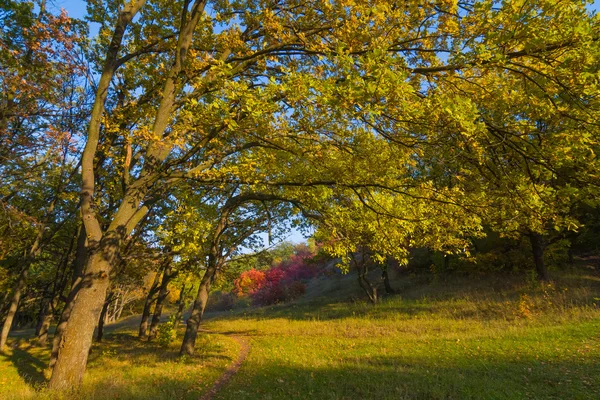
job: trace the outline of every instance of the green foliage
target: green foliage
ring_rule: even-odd
[[[177,338],[177,326],[179,321],[175,320],[175,315],[171,315],[167,321],[162,323],[158,327],[157,341],[162,347],[167,347],[174,342]]]

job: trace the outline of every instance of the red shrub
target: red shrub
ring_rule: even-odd
[[[254,269],[252,269],[242,273],[239,278],[234,281],[234,293],[240,297],[246,295],[251,295],[260,289],[264,285],[265,281],[265,272]]]
[[[253,270],[247,271],[241,274],[239,278],[234,282],[234,291],[238,296],[249,295],[252,299],[253,303],[261,306],[279,303],[291,300],[301,296],[306,291],[306,286],[303,282],[316,276],[320,271],[319,266],[315,263],[309,260],[314,256],[307,248],[298,250],[295,255],[264,272]]]

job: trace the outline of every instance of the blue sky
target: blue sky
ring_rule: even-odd
[[[69,15],[76,18],[80,18],[84,16],[86,11],[85,0],[56,0],[54,3],[57,8],[63,8],[68,11]],[[600,9],[600,0],[595,0],[593,4],[589,7],[595,11]]]

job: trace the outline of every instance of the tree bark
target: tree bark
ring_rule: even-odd
[[[34,335],[37,337],[41,331],[42,323],[47,311],[47,306],[48,302],[47,295],[47,291],[44,291],[44,292],[41,299],[40,298],[40,303],[38,315],[37,320],[36,327]]]
[[[547,269],[543,258],[545,245],[543,237],[539,234],[534,232],[530,232],[529,237],[532,249],[533,256],[538,279],[541,281],[545,281],[549,280]]]
[[[101,226],[94,209],[95,176],[94,167],[94,160],[100,137],[100,131],[105,103],[110,85],[119,63],[118,58],[123,38],[128,25],[144,4],[146,0],[139,0],[135,2],[127,3],[119,13],[98,85],[88,127],[87,141],[82,155],[81,170],[82,181],[80,199],[81,214],[89,244],[94,247],[99,246],[98,250],[87,259],[84,277],[79,291],[73,299],[68,321],[60,338],[58,349],[48,388],[62,390],[81,384],[86,365],[95,325],[99,318],[109,284],[109,274],[120,244],[119,236],[127,233],[113,231],[109,237],[103,237]],[[119,220],[113,229],[121,229],[126,225]],[[121,216],[131,219],[132,215]],[[136,203],[127,206],[135,207]]]
[[[188,319],[185,333],[180,351],[180,356],[194,354],[196,340],[198,331],[209,296],[210,288],[215,276],[218,266],[215,261],[211,260],[209,256],[209,265],[201,281],[193,306],[191,315]]]
[[[83,273],[88,255],[87,248],[87,237],[84,224],[80,228],[73,268],[73,272],[71,282],[71,289],[65,303],[57,324],[53,340],[50,360],[49,365],[50,372],[55,365],[59,350],[60,345],[62,344],[64,332],[67,326],[69,317],[83,279]]]
[[[53,317],[53,307],[52,303],[53,299],[45,299],[40,310],[40,314],[38,320],[38,325],[36,329],[37,344],[42,347],[46,346],[47,339],[48,335],[48,331]]]
[[[12,298],[9,309],[0,334],[0,352],[3,352],[5,347],[9,332],[12,326],[15,314],[16,314],[23,289],[25,286],[29,270],[29,261],[27,261],[27,265],[23,268],[15,285]]]
[[[91,246],[99,249],[91,255],[86,264],[84,281],[72,308],[71,315],[63,336],[64,342],[59,351],[49,384],[49,389],[63,389],[81,385],[95,325],[99,318],[109,284],[109,275],[113,266],[117,263],[122,240],[134,229],[147,210],[142,203],[155,175],[154,174],[173,149],[159,140],[150,143],[147,148],[143,165],[136,181],[130,184],[123,197],[119,208],[105,233],[94,208],[95,179],[94,160],[100,139],[100,128],[104,110],[104,106],[110,83],[119,64],[118,55],[127,26],[146,1],[139,0],[135,2],[127,2],[119,14],[98,85],[94,106],[91,113],[86,144],[82,156],[82,181],[80,199],[82,217]],[[196,0],[188,10],[187,6],[182,12],[184,16],[189,13],[189,18],[182,18],[182,23],[175,52],[175,60],[167,75],[158,109],[156,113],[152,131],[158,135],[163,135],[169,123],[176,96],[176,81],[185,62],[195,29],[203,13],[206,0]]]
[[[169,264],[165,268],[162,279],[160,288],[154,309],[148,336],[148,340],[150,341],[155,339],[157,334],[158,326],[160,322],[164,301],[168,294],[168,285],[174,275],[169,260]]]
[[[49,385],[53,389],[66,389],[80,385],[83,377],[95,327],[103,307],[106,294],[109,284],[108,274],[110,270],[110,260],[106,259],[104,253],[100,251],[91,255],[87,263],[86,272],[76,298],[73,302],[67,324],[62,335],[62,342],[58,347],[58,352]]]
[[[175,320],[176,326],[178,326],[182,316],[185,305],[186,295],[187,297],[186,288],[186,283],[184,282],[181,289],[180,294],[180,296],[178,300],[178,308],[175,316]],[[190,289],[191,291],[191,286]]]
[[[148,322],[151,308],[155,300],[154,296],[158,290],[159,280],[160,282],[161,271],[158,271],[155,276],[152,285],[146,298],[142,314],[142,317],[139,328],[138,337],[142,340],[147,339]]]
[[[372,304],[376,304],[378,302],[378,298],[377,287],[371,284],[367,277],[369,269],[367,265],[367,261],[365,251],[364,249],[360,249],[360,260],[357,260],[356,254],[350,254],[353,260],[357,270],[357,276],[359,285],[367,295],[369,299]]]

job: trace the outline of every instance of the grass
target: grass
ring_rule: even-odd
[[[45,381],[43,373],[49,358],[49,349],[30,346],[26,340],[10,343],[14,346],[6,356],[0,355],[0,399],[150,399],[198,399],[214,382],[237,355],[239,345],[233,340],[225,336],[201,334],[198,340],[198,353],[192,358],[177,359],[180,341],[166,348],[155,343],[141,342],[135,337],[133,330],[122,327],[119,331],[107,334],[103,343],[94,345],[89,359],[87,372],[81,389],[68,393],[53,393],[45,389]]]
[[[554,284],[527,284],[504,277],[473,279],[456,278],[426,282],[414,277],[404,277],[394,282],[403,294],[387,298],[375,307],[359,300],[345,301],[341,298],[357,298],[356,292],[348,289],[345,284],[356,285],[353,276],[316,281],[307,290],[323,294],[308,296],[295,304],[218,314],[207,321],[205,327],[219,334],[201,335],[197,356],[181,361],[176,358],[178,342],[167,348],[135,340],[133,329],[126,324],[106,336],[106,342],[94,346],[84,384],[79,391],[58,396],[43,389],[44,382],[42,371],[47,361],[48,350],[29,347],[25,338],[13,339],[21,343],[7,357],[0,356],[0,398],[73,399],[197,399],[214,382],[237,355],[239,346],[228,334],[248,335],[252,348],[241,369],[217,394],[216,399],[594,399],[600,398],[600,279],[596,274],[579,272],[561,276]],[[338,290],[344,294],[336,296],[329,292]]]
[[[304,304],[263,309],[250,313],[211,320],[207,328],[217,331],[244,332],[251,337],[252,349],[246,363],[232,380],[218,395],[218,399],[489,399],[600,399],[600,314],[596,276],[563,277],[568,286],[542,285],[533,287],[502,281],[456,279],[452,282],[408,286],[403,297],[392,297],[375,307],[362,303]]]

